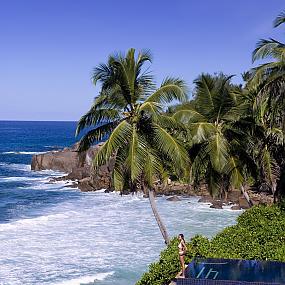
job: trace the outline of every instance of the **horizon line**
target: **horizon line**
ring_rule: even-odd
[[[22,120],[8,119],[0,119],[0,122],[79,122],[76,120],[24,120],[26,119]]]

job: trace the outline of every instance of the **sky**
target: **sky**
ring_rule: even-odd
[[[240,74],[252,67],[251,54],[258,39],[272,37],[284,41],[285,25],[273,30],[272,22],[277,15],[285,9],[285,0],[178,0],[174,1],[166,0],[103,0],[0,0],[0,120],[29,120],[76,121],[88,110],[99,91],[99,87],[92,86],[91,77],[93,68],[100,63],[106,62],[108,55],[118,51],[125,52],[130,48],[151,50],[154,59],[150,68],[158,84],[167,76],[182,77],[193,90],[193,80],[202,72],[212,73],[222,71],[227,74],[235,74],[234,82],[241,83]]]

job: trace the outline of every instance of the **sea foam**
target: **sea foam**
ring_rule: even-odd
[[[11,170],[22,171],[29,171],[31,170],[31,166],[28,164],[20,164],[10,163],[0,162],[0,168],[6,168]]]
[[[99,273],[92,276],[85,276],[78,278],[65,281],[55,284],[56,285],[87,285],[96,284],[96,281],[102,281],[108,277],[114,274],[114,271],[110,271],[112,272]]]
[[[42,154],[46,152],[41,152],[25,151],[5,151],[7,152],[2,152],[2,154],[13,154],[28,155],[33,155]]]

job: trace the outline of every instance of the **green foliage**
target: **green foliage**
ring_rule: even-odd
[[[123,191],[129,180],[129,187],[140,183],[149,187],[153,187],[153,181],[166,176],[168,165],[164,162],[171,163],[175,168],[174,172],[184,176],[189,163],[188,154],[181,142],[172,135],[174,129],[178,131],[179,125],[173,118],[164,115],[163,111],[173,100],[182,102],[187,99],[187,87],[184,81],[178,78],[166,77],[160,87],[156,88],[152,76],[147,70],[146,63],[151,61],[150,51],[140,51],[137,55],[134,49],[130,49],[125,55],[121,54],[111,55],[106,64],[101,64],[95,68],[92,77],[94,84],[101,83],[100,91],[89,111],[79,120],[76,132],[77,135],[88,127],[94,127],[81,138],[79,145],[79,151],[85,151],[94,143],[104,138],[108,138],[95,156],[93,164],[95,170],[109,161],[110,157],[115,155],[115,166],[112,174],[114,190]]]
[[[188,251],[186,257],[186,264],[194,257],[222,258],[245,259],[270,260],[285,261],[285,213],[279,206],[256,206],[248,210],[238,217],[236,225],[228,227],[219,233],[210,240],[205,237],[197,235],[187,244]],[[159,261],[151,264],[149,268],[149,272],[143,274],[141,280],[135,285],[162,285],[169,284],[179,271],[180,267],[178,256],[178,251],[177,247],[178,243],[177,239],[173,239],[168,247],[161,253]]]
[[[244,122],[237,125],[237,121],[244,119],[248,116],[249,110],[249,106],[247,103],[247,98],[240,87],[231,83],[231,77],[221,73],[213,76],[208,74],[203,74],[195,80],[194,98],[191,105],[187,105],[183,104],[184,108],[177,108],[177,111],[172,116],[176,121],[183,125],[186,130],[184,141],[188,142],[187,147],[191,162],[190,169],[190,181],[196,186],[206,182],[208,187],[209,192],[213,195],[221,195],[221,192],[229,190],[229,186],[239,188],[247,177],[245,170],[252,167],[252,161],[243,155],[241,155],[242,143],[246,144],[250,137],[243,128]]]

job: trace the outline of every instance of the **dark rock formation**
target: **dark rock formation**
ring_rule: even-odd
[[[209,195],[204,195],[206,196],[202,196],[198,201],[198,202],[207,203],[213,203],[214,199],[213,197]]]
[[[176,196],[173,196],[168,198],[165,200],[172,201],[176,201],[174,202],[178,201],[182,201],[181,200],[180,198]]]
[[[213,204],[209,207],[212,208],[219,209],[223,209],[223,205],[222,201],[216,200],[215,200],[211,203]]]
[[[112,158],[109,163],[100,167],[96,172],[92,170],[92,160],[94,156],[102,144],[102,143],[90,148],[87,152],[80,153],[77,151],[78,147],[78,143],[71,147],[67,148],[60,151],[53,151],[42,154],[34,155],[32,158],[31,169],[36,171],[39,170],[45,170],[47,169],[65,172],[68,175],[54,179],[55,180],[71,180],[78,181],[77,185],[80,190],[85,191],[92,191],[101,189],[105,188],[107,189],[111,188],[111,173],[114,166],[114,161]]]
[[[231,210],[241,210],[241,207],[238,205],[233,205],[231,208]]]
[[[243,209],[247,209],[250,208],[248,203],[246,199],[242,196],[240,197],[239,198],[239,203],[238,201],[239,206]]]

